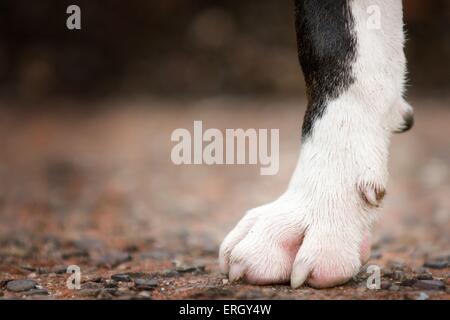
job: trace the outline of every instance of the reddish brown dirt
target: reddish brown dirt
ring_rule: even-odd
[[[227,283],[219,272],[216,257],[220,242],[247,209],[272,200],[284,190],[296,163],[299,149],[300,126],[305,103],[300,100],[278,101],[216,99],[184,103],[152,101],[138,102],[133,104],[105,103],[109,111],[82,112],[0,112],[0,297],[36,299],[122,299],[141,298],[164,299],[402,299],[450,299],[450,267],[423,268],[424,261],[450,260],[450,109],[445,109],[449,102],[418,101],[417,124],[412,132],[394,137],[390,163],[391,179],[384,205],[374,234],[373,253],[369,264],[380,265],[383,275],[382,290],[366,289],[367,274],[363,273],[348,284],[333,289],[317,290],[306,287],[293,291],[287,286],[269,286],[261,287]],[[280,128],[280,173],[275,176],[259,176],[259,166],[175,166],[170,159],[172,131],[177,128],[192,128],[194,120],[203,120],[205,128]],[[47,291],[48,295],[33,291],[13,292],[6,288],[11,279],[31,279]],[[70,290],[65,286],[68,275],[64,271],[67,265],[78,265],[82,272],[82,290]],[[431,279],[443,281],[443,288],[423,288],[416,282]],[[140,288],[133,282],[137,278],[157,280],[153,287]],[[110,280],[113,274],[128,274],[127,282]]]

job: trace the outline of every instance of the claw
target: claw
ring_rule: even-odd
[[[295,264],[294,265],[291,276],[291,287],[294,289],[301,287],[309,276],[311,269],[308,265],[300,261]]]
[[[230,269],[229,274],[229,278],[230,282],[235,282],[239,280],[244,276],[245,272],[245,267],[240,264],[233,264]]]

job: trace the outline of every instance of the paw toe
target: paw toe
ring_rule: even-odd
[[[291,287],[294,289],[301,287],[309,277],[311,271],[311,267],[307,264],[302,262],[298,262],[294,264],[291,276]]]

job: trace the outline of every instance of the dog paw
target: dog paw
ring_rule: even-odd
[[[302,210],[297,201],[280,201],[273,204],[250,210],[247,214],[228,235],[223,242],[220,249],[219,258],[222,272],[228,274],[230,281],[243,280],[251,284],[263,285],[291,283],[292,287],[296,288],[305,283],[317,288],[332,287],[346,282],[358,273],[361,265],[365,263],[370,255],[370,239],[362,224],[350,223],[348,219],[339,220],[332,214],[320,218]]]
[[[281,200],[270,204],[250,210],[226,237],[221,245],[219,253],[219,262],[222,273],[229,275],[230,282],[242,279],[253,284],[260,284],[285,283],[289,281],[293,262],[301,241],[304,230],[295,214],[294,208]]]
[[[281,214],[277,215],[261,216],[241,241],[231,248],[220,251],[224,253],[229,252],[229,258],[222,256],[221,261],[228,261],[228,266],[222,269],[225,273],[228,269],[230,281],[235,281],[241,279],[249,283],[261,285],[281,283],[288,283],[290,278],[293,263],[297,252],[302,240],[303,231],[302,226],[286,215]]]
[[[355,235],[348,231],[337,234],[334,230],[325,231],[321,229],[313,230],[306,234],[297,254],[293,266],[291,276],[291,287],[297,288],[306,283],[310,286],[318,289],[327,288],[344,284],[357,275],[362,265],[366,263],[370,256],[370,238],[368,234],[364,235],[361,241],[355,239],[359,239],[358,230]]]

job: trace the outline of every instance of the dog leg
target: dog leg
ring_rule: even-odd
[[[307,85],[308,105],[303,125],[303,136],[300,157],[287,191],[273,203],[250,211],[222,243],[219,256],[222,271],[229,275],[230,280],[242,279],[254,284],[290,283],[295,288],[305,283],[317,288],[323,288],[342,284],[358,273],[360,268],[367,260],[370,253],[370,231],[385,193],[388,174],[387,165],[389,144],[392,131],[392,120],[387,116],[392,108],[402,97],[405,72],[404,42],[401,0],[296,0],[296,29],[298,37],[300,61]],[[379,29],[368,28],[368,6],[378,5],[382,19]]]

